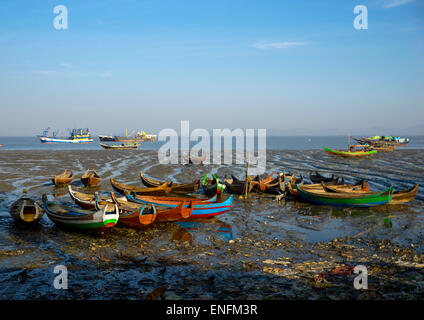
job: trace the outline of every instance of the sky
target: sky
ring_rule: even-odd
[[[26,136],[40,134],[47,126],[65,133],[67,128],[89,127],[96,134],[120,134],[140,128],[153,133],[165,128],[179,129],[181,120],[190,120],[190,129],[201,128],[263,128],[277,130],[319,130],[325,128],[339,132],[378,127],[401,129],[424,125],[424,0],[300,0],[294,1],[272,0],[151,0],[147,1],[123,0],[86,1],[64,0],[0,0],[0,136]],[[56,5],[65,5],[68,11],[68,30],[56,30],[53,23],[56,15],[53,10]],[[353,8],[358,5],[366,6],[368,13],[368,29],[356,30],[353,23],[356,15]]]

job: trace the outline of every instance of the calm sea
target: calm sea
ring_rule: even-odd
[[[307,150],[320,149],[324,146],[332,148],[346,148],[349,139],[345,136],[313,136],[309,137],[305,136],[268,136],[266,140],[266,146],[268,150]],[[97,150],[102,149],[99,143],[97,136],[92,144],[45,144],[41,143],[38,137],[0,137],[0,142],[3,146],[0,150]],[[424,149],[424,136],[410,136],[410,143],[404,148],[409,149]],[[148,150],[158,150],[165,142],[145,142],[138,148]],[[191,146],[195,145],[198,142],[191,142]],[[235,146],[235,139],[233,139],[233,146]],[[225,149],[222,140],[222,149]],[[211,140],[210,145],[214,146]],[[255,139],[255,145],[258,139]],[[351,143],[355,142],[352,139]],[[114,144],[110,142],[105,143]]]

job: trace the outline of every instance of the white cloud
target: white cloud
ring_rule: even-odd
[[[60,63],[59,62],[59,66],[63,67],[67,67],[68,68],[72,67],[72,64],[68,63],[62,63],[64,62]]]
[[[383,4],[383,8],[390,8],[404,5],[413,1],[414,0],[389,0],[384,6]]]
[[[309,42],[275,42],[261,41],[263,42],[259,42],[252,45],[252,47],[260,49],[264,49],[273,48],[281,49],[303,46],[311,43]]]

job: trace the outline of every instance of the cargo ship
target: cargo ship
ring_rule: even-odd
[[[88,128],[81,129],[81,128],[77,129],[73,129],[69,138],[58,138],[54,132],[52,136],[48,136],[48,132],[49,128],[45,130],[44,130],[42,135],[40,136],[39,137],[41,142],[44,143],[92,143],[93,139],[90,137],[90,133]]]

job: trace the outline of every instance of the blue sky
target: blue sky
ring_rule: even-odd
[[[130,131],[138,128],[156,132],[163,128],[179,128],[180,120],[190,120],[191,127],[214,128],[331,128],[348,131],[356,128],[389,127],[395,130],[424,124],[424,0],[310,1],[237,0],[67,1],[62,0],[4,1],[0,4],[0,136],[37,134],[47,127],[57,128],[88,127],[96,133],[122,133],[127,127]],[[368,7],[368,30],[355,30],[353,7],[360,4]],[[55,5],[65,5],[68,9],[68,30],[56,30],[53,26]]]

